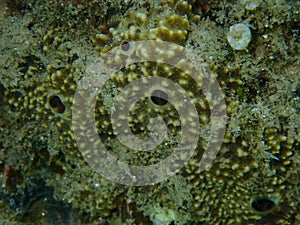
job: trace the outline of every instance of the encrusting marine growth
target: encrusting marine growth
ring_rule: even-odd
[[[0,144],[1,206],[0,217],[4,224],[146,224],[182,225],[197,224],[222,224],[226,225],[247,224],[274,224],[287,225],[300,223],[300,179],[299,175],[300,161],[299,143],[300,139],[299,97],[300,93],[299,67],[299,2],[280,0],[250,1],[215,1],[194,0],[96,1],[77,0],[73,1],[17,0],[12,2],[5,0],[0,7],[1,44],[0,67]],[[165,159],[179,143],[181,123],[178,112],[171,103],[173,94],[163,83],[152,87],[150,96],[141,99],[130,110],[127,123],[133,134],[142,139],[150,136],[148,126],[152,118],[159,116],[167,125],[166,139],[151,152],[135,151],[126,147],[116,138],[117,134],[112,126],[111,113],[114,109],[113,100],[126,86],[140,78],[151,76],[170,79],[181,87],[194,104],[199,116],[199,140],[193,156],[181,170],[169,179],[153,185],[132,187],[110,182],[94,171],[84,159],[76,144],[72,122],[72,113],[76,88],[86,74],[86,68],[115,47],[120,46],[121,58],[131,53],[132,42],[143,40],[158,40],[170,42],[191,49],[207,63],[208,67],[214,74],[225,97],[227,118],[226,132],[222,147],[209,170],[203,171],[199,170],[199,163],[210,137],[210,111],[209,104],[199,85],[185,72],[166,64],[157,62],[142,62],[122,68],[107,81],[97,98],[95,110],[95,128],[107,150],[117,158],[132,165],[146,166]],[[176,50],[161,52],[168,57]],[[101,164],[102,160],[95,158],[94,163]],[[82,120],[83,129],[86,121]]]

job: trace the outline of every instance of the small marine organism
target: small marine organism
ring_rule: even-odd
[[[233,49],[238,50],[245,50],[251,40],[251,32],[249,28],[246,24],[241,23],[237,23],[239,24],[232,25],[228,34],[227,35],[227,39],[229,44]]]
[[[244,7],[245,5],[245,9],[248,10],[254,10],[260,5],[261,1],[262,0],[240,0],[240,2]]]

